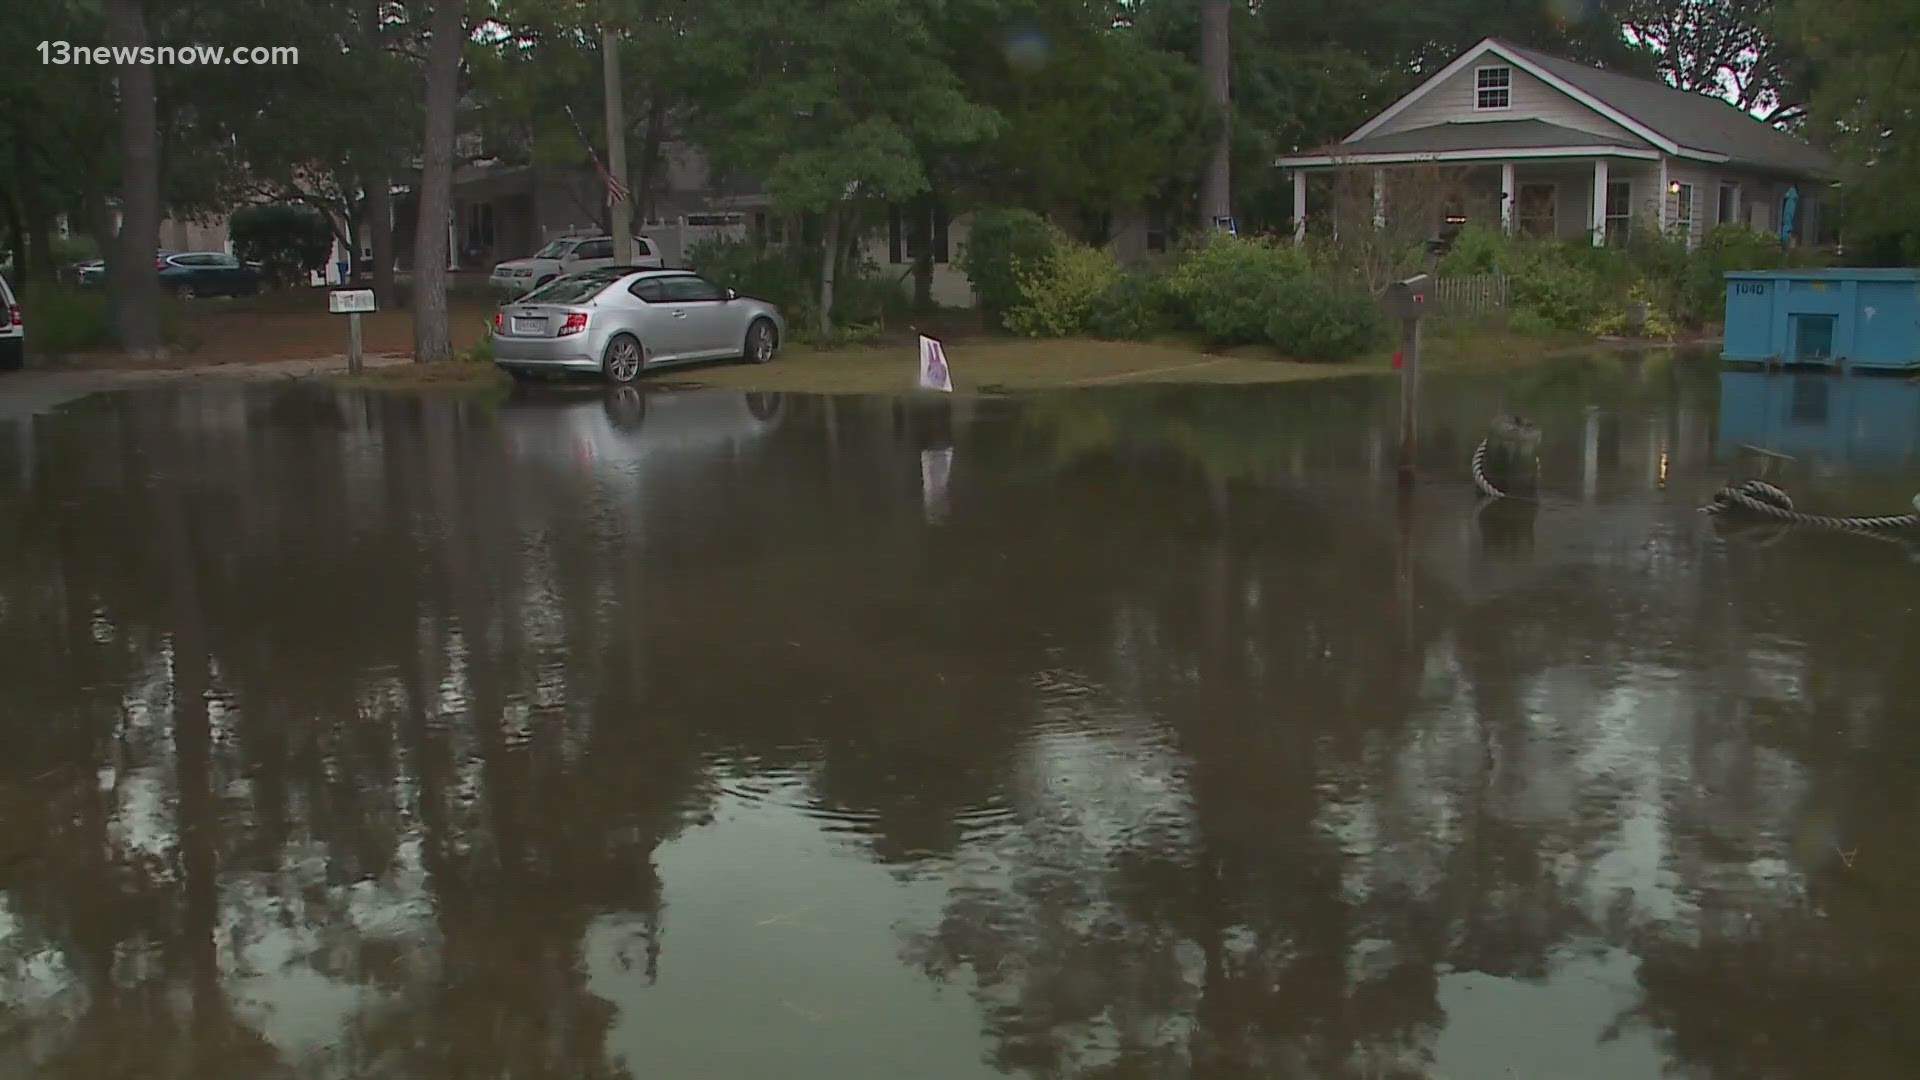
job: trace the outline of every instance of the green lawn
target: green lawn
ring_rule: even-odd
[[[1184,383],[1246,384],[1391,374],[1391,349],[1348,362],[1299,362],[1260,346],[1208,353],[1192,341],[1170,338],[1152,342],[1115,342],[1080,338],[1022,339],[992,334],[949,338],[945,345],[957,394],[1118,385]],[[642,381],[655,386],[696,386],[754,391],[842,394],[893,394],[915,389],[919,353],[911,338],[896,338],[885,343],[846,346],[823,350],[793,343],[767,366],[728,362],[665,370]],[[1430,330],[1423,339],[1423,368],[1428,373],[1480,373],[1522,369],[1549,359],[1603,353],[1609,348],[1583,336],[1542,337],[1477,327]],[[373,370],[359,377],[335,376],[341,384],[401,390],[504,386],[507,380],[491,364],[477,359],[429,365],[402,364]]]
[[[1300,362],[1261,346],[1208,353],[1192,342],[1171,338],[1153,342],[1117,342],[1078,338],[1036,340],[976,335],[947,341],[946,349],[956,393],[1152,383],[1263,383],[1384,374],[1391,371],[1391,349],[1347,362]],[[798,345],[789,347],[770,365],[721,364],[662,372],[654,377],[658,382],[749,390],[836,393],[893,393],[914,389],[918,360],[917,346],[905,340],[881,345],[858,345],[821,351]],[[1597,349],[1590,339],[1528,337],[1495,330],[1431,331],[1423,342],[1423,360],[1428,371],[1499,370],[1533,363],[1552,355]]]

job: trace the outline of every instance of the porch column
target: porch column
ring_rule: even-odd
[[[1656,213],[1658,227],[1662,235],[1666,233],[1670,223],[1669,214],[1669,193],[1670,181],[1667,158],[1662,154],[1658,168],[1658,184],[1655,195]]]
[[[1606,205],[1606,196],[1609,179],[1609,164],[1606,158],[1596,158],[1594,162],[1590,219],[1591,241],[1594,247],[1605,246]]]
[[[1386,169],[1376,168],[1373,172],[1372,192],[1373,224],[1375,229],[1384,229],[1386,225]]]
[[[1292,174],[1294,235],[1295,243],[1302,243],[1306,240],[1307,220],[1307,176],[1303,169],[1295,169]]]
[[[455,212],[450,208],[448,214],[447,228],[448,236],[448,270],[453,271],[459,270],[459,257],[458,234]]]
[[[1511,235],[1514,231],[1516,212],[1517,190],[1514,164],[1509,161],[1502,165],[1501,189],[1502,193],[1501,212],[1501,225],[1503,233]]]

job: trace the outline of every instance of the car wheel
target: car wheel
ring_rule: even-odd
[[[603,372],[607,380],[618,385],[630,384],[638,377],[644,366],[643,354],[640,342],[630,334],[622,333],[614,336],[608,343],[603,359]]]
[[[784,403],[784,395],[776,393],[748,393],[745,397],[745,404],[754,419],[763,423],[776,419],[781,413]]]
[[[631,386],[618,386],[611,390],[605,398],[604,409],[609,420],[618,427],[634,428],[644,423],[648,410],[647,394],[638,388]]]
[[[182,300],[192,300],[196,298],[198,294],[194,286],[190,284],[184,284],[174,288],[174,294],[177,299]]]
[[[778,347],[777,333],[771,320],[761,318],[755,320],[748,329],[743,346],[743,357],[750,362],[758,364],[768,363],[773,359]]]

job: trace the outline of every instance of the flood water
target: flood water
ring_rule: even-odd
[[[594,388],[474,404],[272,386],[167,386],[87,399],[0,428],[0,1077],[958,1080],[965,1078],[1870,1078],[1920,1075],[1920,677],[1915,548],[1858,536],[1725,529],[1697,511],[1748,442],[1794,454],[1785,482],[1803,508],[1897,514],[1920,484],[1920,387],[1697,373],[1658,358],[1428,386],[1421,480],[1404,498],[1395,480],[1392,382],[1101,391],[947,403],[679,392],[610,398]],[[1544,429],[1540,506],[1479,506],[1463,470],[1487,419],[1510,408]]]

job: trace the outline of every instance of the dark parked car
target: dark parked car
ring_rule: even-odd
[[[156,254],[155,265],[162,290],[182,298],[228,295],[236,296],[253,295],[261,291],[265,279],[257,262],[243,263],[231,256],[218,252],[183,252],[162,251]],[[77,270],[78,284],[92,286],[105,284],[105,264],[101,259],[78,264]]]
[[[164,256],[157,260],[161,289],[181,298],[224,295],[237,296],[255,295],[261,291],[264,277],[256,267],[241,262],[232,256],[216,252],[189,252]]]

